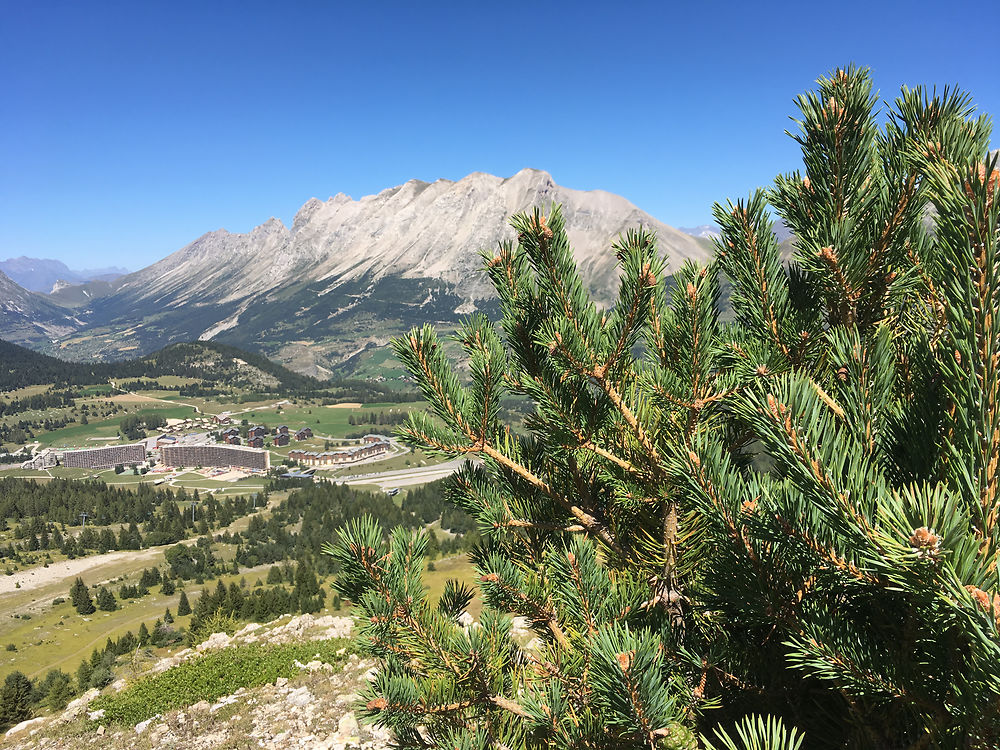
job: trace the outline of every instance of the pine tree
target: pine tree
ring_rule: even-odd
[[[266,580],[268,584],[278,584],[282,583],[283,579],[280,568],[276,565],[272,565],[269,570]]]
[[[477,629],[459,623],[475,592],[451,581],[435,603],[421,582],[428,538],[396,529],[387,537],[371,518],[351,522],[328,551],[342,568],[335,588],[358,607],[362,647],[383,663],[358,709],[363,718],[393,728],[401,748],[789,747],[992,748],[1000,744],[1000,597],[996,561],[1000,546],[1000,409],[1000,277],[997,157],[987,155],[990,127],[963,92],[903,89],[881,127],[869,72],[853,68],[836,71],[797,102],[804,171],[778,177],[772,189],[714,209],[721,232],[714,263],[684,264],[670,275],[650,233],[630,230],[614,246],[622,270],[617,302],[607,311],[594,304],[576,268],[560,208],[513,216],[517,240],[483,256],[502,309],[499,330],[483,316],[472,317],[457,333],[472,383],[463,385],[432,328],[415,329],[394,346],[434,413],[413,412],[400,433],[408,443],[438,456],[475,458],[452,481],[450,498],[476,520],[482,540],[472,554],[484,607]],[[531,403],[523,433],[501,422],[500,404],[513,396]],[[791,260],[786,261],[773,230],[772,208],[795,234]],[[720,276],[728,283],[733,322],[722,322]],[[514,614],[535,638],[529,646],[515,631]]]
[[[60,670],[52,670],[46,678],[46,683],[48,683],[48,688],[45,697],[45,703],[50,710],[55,711],[62,711],[66,706],[69,700],[73,695],[73,689],[72,678]]]
[[[83,659],[77,669],[76,674],[77,692],[83,692],[89,688],[93,669],[93,667],[89,661]]]
[[[101,587],[98,593],[97,600],[97,606],[100,610],[110,612],[118,609],[118,604],[112,592],[105,587]]]
[[[178,604],[178,610],[177,612],[178,616],[183,616],[191,614],[191,607],[186,592],[182,591]]]
[[[3,686],[0,690],[0,729],[4,729],[32,717],[31,699],[33,690],[31,681],[20,671],[14,671],[6,676]]]
[[[77,577],[69,593],[71,602],[78,613],[82,615],[87,615],[92,614],[96,611],[89,590],[80,577]]]

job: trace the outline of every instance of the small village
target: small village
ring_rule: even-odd
[[[271,467],[271,454],[264,439],[270,437],[269,445],[276,448],[289,446],[292,441],[301,442],[314,438],[313,429],[302,427],[294,431],[286,424],[269,429],[263,425],[241,426],[231,425],[230,413],[224,412],[209,418],[178,420],[161,433],[133,443],[83,448],[40,451],[20,465],[25,469],[44,470],[58,466],[97,470],[119,467],[143,467],[143,473],[168,473],[184,467],[226,469],[239,479],[248,474],[266,473]],[[357,444],[324,451],[293,449],[288,452],[287,461],[305,467],[330,467],[354,464],[390,453],[391,443],[386,436],[369,433],[358,440]],[[225,426],[221,431],[204,431],[206,427]],[[311,474],[294,474],[305,478]]]

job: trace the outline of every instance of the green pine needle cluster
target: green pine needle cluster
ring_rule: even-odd
[[[434,411],[414,414],[400,432],[410,444],[442,457],[470,459],[451,483],[452,500],[476,519],[483,541],[473,554],[484,613],[472,627],[463,614],[474,592],[451,583],[439,601],[429,601],[422,579],[426,538],[397,530],[387,537],[370,519],[357,520],[328,549],[342,565],[337,588],[361,613],[361,644],[383,665],[362,700],[364,718],[393,728],[403,748],[768,748],[993,748],[1000,745],[1000,583],[998,571],[1000,488],[1000,289],[998,161],[987,153],[991,125],[958,90],[905,89],[883,115],[867,69],[837,69],[798,101],[803,171],[777,177],[772,188],[714,208],[721,235],[711,265],[684,264],[671,276],[650,232],[627,231],[613,246],[622,270],[617,303],[608,310],[594,305],[576,267],[560,208],[513,216],[516,239],[483,256],[503,309],[499,326],[477,315],[456,334],[469,363],[469,380],[461,379],[432,328],[415,329],[394,346]],[[501,422],[501,403],[514,395],[532,404],[522,431]],[[795,234],[793,255],[785,258],[773,232],[773,210]],[[729,281],[732,320],[720,317],[720,281]]]

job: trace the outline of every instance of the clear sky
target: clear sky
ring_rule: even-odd
[[[3,1],[0,11],[0,259],[21,255],[58,258],[77,268],[115,264],[137,269],[220,227],[245,232],[274,215],[288,223],[305,200],[345,192],[355,198],[415,179],[459,178],[475,170],[508,176],[526,166],[547,170],[562,186],[618,192],[669,225],[690,226],[709,221],[711,202],[741,195],[798,165],[796,148],[785,134],[794,96],[810,88],[816,77],[849,62],[870,66],[881,93],[894,96],[901,84],[958,84],[973,93],[981,110],[1000,115],[999,9],[995,2],[720,2],[592,3],[366,2],[81,2]]]

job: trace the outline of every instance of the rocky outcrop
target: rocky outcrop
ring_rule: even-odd
[[[120,279],[120,294],[170,307],[197,302],[238,302],[291,282],[328,281],[331,289],[348,279],[392,277],[438,279],[453,286],[461,298],[472,301],[493,295],[481,269],[480,250],[494,248],[499,240],[514,237],[506,223],[511,214],[538,206],[545,210],[555,202],[562,205],[579,263],[587,281],[596,289],[612,283],[616,261],[609,248],[614,238],[625,229],[642,225],[655,231],[674,268],[687,258],[706,259],[708,251],[691,237],[654,219],[620,196],[602,191],[581,191],[560,187],[547,172],[527,168],[507,179],[476,172],[456,182],[441,179],[431,184],[415,180],[356,201],[341,193],[323,202],[313,197],[297,213],[290,229],[274,217],[245,235],[220,230],[211,232],[156,264]]]

